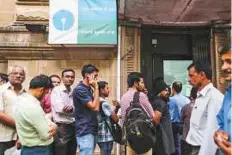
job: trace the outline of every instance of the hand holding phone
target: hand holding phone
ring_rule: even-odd
[[[89,74],[87,75],[89,80],[89,84],[95,89],[98,88],[97,80],[94,76],[93,74]]]

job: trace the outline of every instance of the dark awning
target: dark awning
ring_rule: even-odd
[[[128,19],[132,20],[141,21],[143,24],[162,25],[207,25],[214,21],[230,21],[231,17],[231,0],[124,0],[123,12],[121,8],[120,14],[123,15],[124,19]],[[120,1],[120,8],[122,4]]]

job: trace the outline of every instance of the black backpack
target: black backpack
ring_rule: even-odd
[[[148,152],[150,149],[154,147],[156,139],[155,135],[155,128],[153,124],[151,119],[147,116],[146,112],[143,109],[140,103],[139,98],[139,92],[135,92],[133,99],[133,100],[130,104],[129,108],[126,111],[126,117],[124,123],[124,128],[126,131],[126,138],[130,146],[135,152],[135,153],[140,154]]]
[[[105,102],[100,102],[100,107],[99,111],[102,117],[105,124],[106,124],[107,128],[110,132],[115,142],[120,143],[118,144],[122,144],[122,129],[118,123],[114,122],[111,118],[110,116],[109,120],[110,118],[110,123],[109,123],[106,121],[107,117],[104,113],[104,111],[102,109],[102,104]]]

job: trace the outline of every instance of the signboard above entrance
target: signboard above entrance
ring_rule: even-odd
[[[82,44],[84,45],[89,44],[95,45],[93,44],[100,45],[117,45],[117,13],[116,0],[64,0],[66,1],[60,0],[50,0],[50,8],[49,31],[49,44]]]

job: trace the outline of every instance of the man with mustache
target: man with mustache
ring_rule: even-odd
[[[6,150],[14,146],[17,139],[16,129],[15,125],[15,121],[13,118],[13,108],[14,106],[17,102],[19,96],[21,96],[26,92],[22,85],[25,79],[25,72],[22,66],[15,65],[8,68],[8,75],[9,81],[6,83],[0,86],[0,155],[4,155],[5,150]]]
[[[229,84],[229,85],[225,94],[224,101],[223,99],[223,104],[217,116],[217,118],[219,126],[219,129],[216,133],[215,131],[214,138],[216,144],[217,144],[221,151],[220,152],[221,155],[226,154],[224,155],[229,155],[232,153],[232,149],[231,138],[232,138],[231,131],[231,125],[232,127],[231,120],[231,107],[232,109],[231,102],[231,68],[232,70],[231,61],[231,51],[232,51],[230,46],[225,46],[225,47],[220,49],[219,52],[221,56],[222,63],[222,67],[221,68],[224,73],[224,77],[225,79]]]
[[[76,142],[75,127],[74,110],[72,90],[71,86],[73,85],[75,78],[75,71],[72,69],[66,69],[62,71],[62,84],[58,86],[55,87],[52,91],[51,95],[52,115],[54,121],[57,125],[58,126],[57,131],[57,136],[55,136],[54,141],[54,155],[75,155],[77,146]]]
[[[223,94],[219,90],[215,88],[211,82],[212,74],[211,68],[209,63],[205,60],[201,60],[191,64],[188,68],[189,83],[198,90],[197,95],[190,120],[190,128],[186,140],[192,147],[191,155],[213,155],[216,153],[217,147],[214,142],[213,137],[214,132],[216,131],[218,127],[217,123],[216,116],[219,111],[222,104]]]

